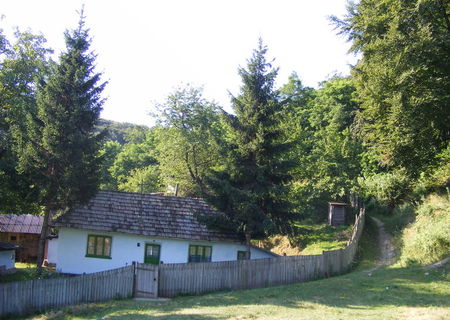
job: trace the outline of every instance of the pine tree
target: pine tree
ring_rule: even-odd
[[[59,62],[48,77],[42,80],[37,89],[37,113],[29,112],[26,116],[26,129],[22,130],[18,126],[14,132],[20,169],[31,174],[35,184],[40,190],[40,204],[44,207],[45,217],[39,244],[37,266],[40,271],[43,260],[43,251],[46,238],[48,234],[48,224],[52,215],[58,210],[64,209],[76,203],[85,202],[96,193],[98,187],[99,171],[101,159],[98,155],[103,134],[96,133],[95,129],[104,100],[99,96],[107,83],[100,83],[101,74],[94,72],[95,55],[89,51],[90,43],[88,31],[85,27],[83,12],[81,12],[78,28],[72,31],[65,31],[65,38],[67,51],[61,54]]]
[[[292,161],[284,158],[290,145],[282,141],[282,133],[280,125],[280,113],[282,108],[278,94],[274,89],[274,83],[278,69],[272,67],[271,63],[266,60],[267,47],[260,40],[259,45],[248,62],[247,68],[240,68],[239,73],[243,82],[239,96],[231,98],[235,115],[224,114],[227,131],[227,135],[221,143],[223,149],[222,153],[228,155],[228,162],[224,164],[223,170],[216,170],[208,181],[211,192],[205,197],[220,211],[224,213],[213,220],[209,220],[210,226],[222,229],[230,229],[245,235],[248,248],[247,258],[250,258],[250,242],[251,238],[266,236],[275,233],[286,233],[289,225],[290,205],[287,200],[287,184],[291,178],[289,171],[293,165]]]

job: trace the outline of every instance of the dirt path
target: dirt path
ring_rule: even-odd
[[[376,224],[378,228],[378,237],[379,255],[380,253],[379,259],[377,265],[366,272],[372,272],[383,266],[389,265],[394,262],[395,254],[395,249],[393,243],[393,239],[391,235],[385,230],[384,225],[379,219],[372,217],[371,218]]]

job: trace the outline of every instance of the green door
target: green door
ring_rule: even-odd
[[[153,264],[158,265],[160,261],[160,245],[154,244],[146,244],[145,246],[145,250],[144,263]]]

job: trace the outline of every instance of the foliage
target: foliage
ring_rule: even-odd
[[[292,189],[291,196],[297,204],[296,209],[304,217],[314,217],[318,222],[325,217],[327,210],[327,202],[333,200],[340,200],[347,201],[349,194],[357,188],[357,180],[361,173],[361,154],[363,150],[360,142],[355,137],[352,131],[352,127],[355,116],[359,107],[355,99],[355,88],[351,79],[335,77],[321,84],[321,88],[313,91],[307,88],[296,91],[301,93],[300,98],[292,98],[289,106],[290,124],[286,129],[290,135],[290,139],[297,142],[291,152],[299,159],[299,164],[294,170],[295,182]],[[282,90],[290,87],[293,83],[288,83]],[[298,81],[291,77],[291,81]]]
[[[114,164],[119,153],[121,152],[122,148],[121,144],[117,141],[113,140],[109,140],[104,143],[100,152],[100,156],[103,160],[100,171],[100,184],[99,188],[103,190],[118,190],[118,185],[117,178],[111,174],[111,168]]]
[[[124,182],[121,183],[118,187],[119,190],[130,192],[134,192],[149,193],[161,191],[160,172],[158,166],[154,165],[149,165],[149,166],[137,168],[132,170],[129,175]]]
[[[52,51],[44,46],[46,41],[43,36],[17,30],[14,34],[15,41],[12,45],[3,35],[0,29],[0,160],[0,212],[7,213],[38,213],[40,209],[37,201],[38,190],[27,173],[17,172],[17,155],[12,151],[13,141],[10,130],[12,125],[23,125],[24,114],[29,111],[35,112],[36,104],[36,78],[40,75],[47,74],[50,64],[49,55]]]
[[[213,176],[208,180],[209,193],[207,199],[224,214],[208,222],[217,228],[229,228],[245,235],[248,244],[251,237],[261,237],[275,233],[290,233],[291,206],[288,200],[288,184],[291,179],[290,171],[293,166],[293,161],[289,157],[288,151],[290,144],[282,140],[283,134],[279,126],[282,108],[278,95],[274,88],[277,71],[265,57],[267,50],[260,39],[258,48],[253,52],[253,56],[248,61],[247,68],[240,68],[239,72],[242,82],[240,95],[232,98],[232,102],[235,115],[224,114],[225,134],[220,144],[222,154],[226,155],[226,160],[222,168],[218,168],[212,171]]]
[[[450,252],[450,200],[448,195],[430,195],[416,210],[416,220],[404,230],[401,237],[402,247],[400,259],[400,263],[408,265],[413,264],[429,264],[440,260],[449,256]]]
[[[42,79],[38,86],[37,111],[28,110],[25,119],[26,129],[15,123],[14,132],[16,145],[16,151],[19,156],[19,166],[21,170],[32,173],[34,181],[39,186],[41,193],[41,203],[50,206],[54,209],[64,208],[76,201],[85,201],[96,192],[98,181],[97,171],[101,160],[97,154],[102,135],[95,134],[93,130],[98,118],[103,102],[100,95],[106,83],[97,84],[100,80],[100,73],[93,73],[94,54],[88,52],[90,44],[88,37],[88,32],[84,27],[83,16],[78,29],[65,33],[67,51],[60,56],[60,61],[46,79]]]
[[[343,20],[334,19],[343,34],[347,35],[352,42],[352,52],[362,53],[362,58],[354,69],[353,74],[357,88],[362,110],[358,117],[358,127],[366,145],[380,164],[387,168],[405,168],[409,176],[416,178],[424,171],[436,163],[438,154],[447,147],[450,136],[449,124],[450,120],[450,68],[448,56],[450,49],[450,26],[449,17],[450,5],[449,1],[429,0],[411,0],[407,1],[387,0],[381,2],[377,0],[364,0],[350,4],[348,14]]]
[[[3,275],[0,278],[0,283],[32,280],[39,279],[49,279],[60,278],[65,277],[65,275],[58,273],[53,270],[49,268],[44,268],[40,275],[37,271],[36,266],[31,264],[25,263],[15,263],[16,272],[11,274]]]
[[[407,196],[411,191],[412,188],[410,179],[406,174],[405,170],[399,169],[370,176],[365,179],[360,179],[360,183],[364,192],[367,197],[372,197],[374,198],[383,205],[386,206],[392,210],[396,206],[402,203]]]
[[[90,43],[88,31],[84,26],[84,18],[82,12],[77,29],[65,33],[67,51],[61,54],[59,61],[52,69],[48,76],[40,79],[37,88],[37,101],[36,108],[27,108],[21,120],[13,123],[12,128],[19,169],[29,175],[39,191],[39,204],[46,208],[38,252],[38,269],[42,266],[44,245],[48,230],[48,223],[52,213],[80,202],[85,202],[97,192],[101,160],[99,152],[102,135],[95,132],[95,126],[98,121],[103,102],[101,95],[106,83],[100,83],[101,74],[94,72],[95,56],[89,51]]]
[[[134,180],[144,178],[139,170],[152,166],[157,166],[156,153],[156,148],[155,135],[153,131],[147,131],[144,140],[137,139],[136,142],[130,142],[125,144],[116,155],[112,164],[108,169],[112,180],[115,184],[110,185],[113,189],[117,186],[118,189],[123,190],[118,186],[123,186],[128,185],[127,190],[130,191],[140,192],[142,188],[137,186],[138,184],[147,185],[149,187],[145,189],[154,192],[159,190],[151,190],[149,186],[155,185],[155,181],[149,181],[143,180],[139,182],[137,181],[131,184],[127,182],[130,179]],[[131,185],[135,185],[136,189],[131,190]],[[133,178],[132,179],[133,173],[138,175]],[[151,178],[147,174],[146,178]]]
[[[105,136],[105,141],[115,141],[122,145],[126,143],[131,141],[136,142],[136,137],[138,136],[142,137],[144,135],[145,137],[145,132],[149,130],[146,126],[136,125],[137,124],[126,123],[108,120],[104,119],[100,119],[96,127],[99,132],[107,132]]]
[[[201,196],[205,189],[205,179],[210,168],[219,165],[221,158],[214,137],[220,136],[219,115],[220,108],[214,103],[208,101],[202,97],[202,89],[188,86],[178,88],[168,96],[165,102],[157,105],[159,125],[157,141],[157,158],[161,172],[161,178],[165,186],[172,187],[178,185],[179,195],[196,196]]]

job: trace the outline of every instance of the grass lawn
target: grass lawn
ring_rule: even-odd
[[[22,281],[29,280],[38,279],[36,272],[36,263],[26,263],[16,262],[15,264],[16,272],[12,274],[8,274],[0,277],[0,283],[18,281]],[[40,279],[49,278],[61,277],[63,276],[57,273],[51,268],[43,268],[42,275],[41,273]]]
[[[372,224],[368,222],[366,232],[361,241],[365,249],[360,257],[361,264],[351,273],[336,277],[300,284],[242,291],[213,293],[208,295],[179,297],[168,301],[149,301],[119,300],[102,303],[68,307],[56,312],[19,319],[44,320],[48,319],[83,320],[106,319],[110,320],[179,319],[196,319],[201,320],[224,319],[325,319],[329,320],[346,319],[412,319],[425,320],[450,319],[450,285],[449,266],[431,271],[426,271],[420,268],[402,268],[398,267],[382,268],[370,274],[365,270],[374,265],[376,254],[376,239]]]
[[[450,287],[449,268],[426,272],[420,269],[385,268],[375,271],[370,277],[365,271],[356,271],[347,275],[302,284],[234,292],[225,292],[199,296],[180,297],[166,302],[149,302],[125,300],[66,308],[56,313],[26,318],[35,320],[52,319],[92,320],[103,318],[113,320],[174,319],[289,319],[444,319],[450,319]]]

